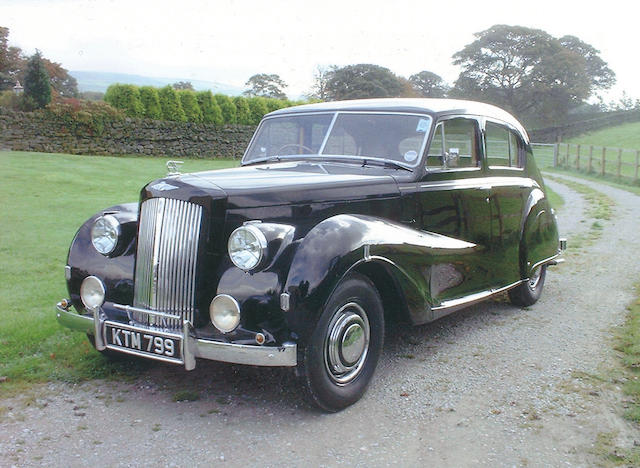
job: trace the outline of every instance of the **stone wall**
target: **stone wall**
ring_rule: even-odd
[[[26,113],[22,112],[15,112],[0,108],[0,149],[10,150],[82,154],[100,154],[107,155],[138,154],[180,157],[184,156],[202,158],[240,158],[256,128],[252,126],[230,125],[218,128],[213,125],[150,120],[144,119],[128,119],[106,122],[100,132],[95,132],[86,126],[79,125],[74,128],[56,119],[39,112]]]

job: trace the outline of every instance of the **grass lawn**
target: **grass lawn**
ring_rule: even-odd
[[[614,148],[621,148],[633,150],[640,149],[640,122],[633,122],[607,128],[577,136],[566,140],[564,142],[576,144],[602,146]]]
[[[105,376],[119,369],[117,364],[107,364],[98,353],[90,352],[90,347],[84,335],[61,328],[55,319],[55,303],[67,295],[64,273],[68,248],[76,231],[85,220],[97,211],[117,203],[138,201],[140,189],[148,182],[166,175],[165,158],[84,156],[74,155],[0,151],[0,165],[3,169],[3,179],[0,185],[0,323],[0,375],[2,388],[9,389],[26,382],[54,379],[75,380],[95,376]],[[239,162],[227,160],[187,160],[181,168],[187,172],[236,166]]]

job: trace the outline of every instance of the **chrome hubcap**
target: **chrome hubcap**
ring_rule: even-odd
[[[529,281],[529,285],[530,289],[535,290],[538,285],[540,281],[542,269],[541,267],[537,267],[533,272],[530,277]]]
[[[324,354],[325,366],[329,376],[335,383],[343,385],[353,380],[361,371],[368,352],[370,333],[369,321],[365,312],[357,303],[351,302],[341,307],[336,313],[329,324],[327,336],[325,340]]]

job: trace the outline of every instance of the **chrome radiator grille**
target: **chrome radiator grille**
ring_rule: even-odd
[[[135,272],[134,299],[134,307],[142,308],[174,315],[179,315],[181,320],[137,312],[131,312],[131,318],[138,323],[166,328],[181,328],[183,318],[193,323],[195,304],[196,264],[202,214],[202,207],[185,201],[161,198],[155,198],[144,201],[141,208]]]

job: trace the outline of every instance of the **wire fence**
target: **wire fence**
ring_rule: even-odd
[[[604,176],[613,176],[619,179],[637,184],[639,179],[640,159],[640,150],[636,150],[592,145],[586,145],[567,143],[545,144],[533,143],[532,147],[537,164],[540,168],[549,167],[559,167]]]

